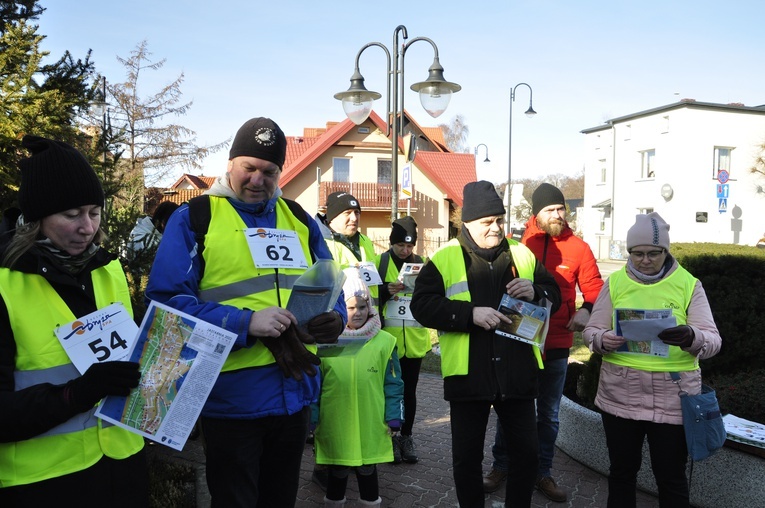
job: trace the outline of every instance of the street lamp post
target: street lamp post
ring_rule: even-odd
[[[522,85],[528,87],[530,94],[529,103],[529,107],[525,113],[526,116],[530,118],[537,114],[532,107],[533,90],[527,83],[518,83],[511,90],[509,114],[509,137],[508,160],[508,177],[506,193],[507,193],[507,232],[509,235],[512,231],[511,226],[511,221],[512,199],[511,200],[512,182],[512,107],[515,100],[517,88]]]
[[[478,150],[482,145],[485,149],[486,156],[484,161],[482,161],[486,163],[490,162],[489,158],[488,157],[488,148],[486,144],[482,143],[480,144],[479,144],[475,147],[474,152],[476,160],[477,162],[478,156]]]
[[[404,98],[403,90],[404,84],[405,52],[414,42],[425,41],[431,44],[435,55],[426,81],[411,85],[412,90],[419,93],[421,103],[424,109],[434,118],[440,116],[447,107],[452,94],[457,92],[462,88],[458,84],[445,81],[436,44],[431,39],[424,37],[417,37],[406,43],[408,36],[406,26],[400,25],[393,32],[393,56],[391,65],[391,53],[386,46],[378,42],[370,42],[363,46],[356,55],[354,73],[350,79],[351,85],[347,91],[337,93],[333,97],[342,101],[344,110],[348,118],[358,125],[362,124],[368,117],[372,110],[373,102],[381,97],[380,93],[367,90],[364,85],[364,79],[359,70],[359,60],[362,53],[371,46],[377,46],[385,51],[387,59],[387,99],[388,131],[386,135],[391,137],[391,185],[392,191],[391,220],[398,218],[398,140],[403,134]],[[399,34],[403,39],[403,44],[399,44]]]

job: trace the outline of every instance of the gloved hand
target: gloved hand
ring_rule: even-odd
[[[141,375],[139,371],[139,366],[138,362],[113,361],[92,364],[83,375],[68,382],[64,387],[64,397],[77,412],[83,412],[88,410],[107,395],[127,396],[132,388],[138,386]]]
[[[303,372],[311,376],[316,376],[317,370],[315,366],[320,364],[319,357],[307,350],[297,332],[295,326],[291,324],[279,337],[259,337],[259,340],[267,347],[274,357],[284,376],[288,378],[291,377],[299,381],[303,379]]]
[[[334,310],[317,315],[307,323],[307,332],[314,337],[318,343],[324,344],[329,343],[334,343],[342,332],[344,327],[341,317],[338,312]]]
[[[687,325],[682,325],[674,327],[668,328],[659,333],[658,336],[665,344],[670,345],[678,346],[682,348],[686,348],[691,346],[695,337],[695,333],[691,327]]]

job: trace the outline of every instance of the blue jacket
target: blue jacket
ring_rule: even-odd
[[[182,205],[171,217],[167,225],[151,271],[146,291],[146,299],[157,301],[237,334],[235,348],[247,347],[253,344],[247,333],[252,311],[218,303],[201,301],[198,297],[202,270],[194,232],[191,227],[188,205]],[[248,419],[295,413],[318,399],[320,391],[320,376],[306,376],[299,382],[292,378],[285,378],[276,363],[267,366],[224,373],[220,375],[202,411],[202,415],[215,418]],[[264,203],[252,204],[229,200],[248,227],[274,228],[276,224],[275,203],[281,192],[277,191],[275,197]],[[309,233],[309,246],[315,259],[333,259],[316,223],[307,214]],[[334,307],[347,323],[347,312],[342,293]]]

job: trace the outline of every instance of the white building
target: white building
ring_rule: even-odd
[[[598,259],[626,259],[624,240],[636,214],[657,211],[670,225],[671,242],[710,242],[731,244],[754,245],[765,235],[765,177],[750,172],[765,143],[765,106],[747,107],[741,104],[714,104],[685,99],[679,102],[613,119],[603,125],[583,130],[586,136],[584,204],[579,228]]]

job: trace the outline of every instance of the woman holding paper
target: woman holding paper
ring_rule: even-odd
[[[27,134],[21,144],[33,154],[20,162],[21,176],[19,203],[23,214],[13,239],[0,255],[0,408],[0,506],[33,507],[65,503],[77,506],[148,506],[148,477],[142,437],[114,426],[108,426],[94,416],[96,404],[106,395],[126,395],[141,379],[137,363],[115,362],[94,363],[81,375],[54,330],[118,301],[133,316],[125,275],[117,258],[100,247],[104,235],[99,226],[104,197],[100,181],[84,157],[68,144]]]
[[[701,375],[697,360],[714,356],[720,350],[721,340],[701,283],[682,267],[670,253],[669,226],[656,212],[638,216],[627,234],[628,261],[625,267],[611,275],[597,299],[583,337],[591,350],[604,355],[595,403],[601,410],[610,460],[608,507],[635,507],[637,474],[641,466],[643,441],[647,435],[653,471],[658,487],[660,507],[689,507],[689,491],[686,476],[687,452],[678,385],[673,382],[670,372],[679,372],[681,388],[690,394],[701,393]],[[615,309],[658,310],[670,309],[676,323],[657,334],[662,344],[651,346],[652,354],[641,354],[634,348],[625,347],[626,339],[616,333],[617,326]]]

